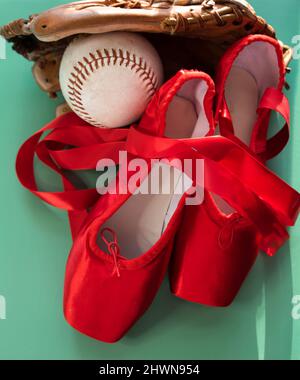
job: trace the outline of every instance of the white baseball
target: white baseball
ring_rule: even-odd
[[[74,39],[66,49],[60,67],[60,83],[63,95],[71,108],[76,114],[89,123],[95,126],[109,128],[113,128],[126,126],[138,120],[144,111],[149,101],[163,81],[163,70],[161,61],[158,54],[152,45],[144,38],[138,34],[121,32],[110,33],[82,36]]]

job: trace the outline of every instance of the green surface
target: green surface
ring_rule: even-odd
[[[0,294],[7,299],[7,320],[0,320],[0,359],[233,359],[300,359],[300,320],[292,320],[292,296],[300,294],[300,236],[300,224],[291,230],[291,241],[273,258],[261,256],[234,304],[229,309],[211,309],[181,301],[170,295],[167,284],[165,283],[150,310],[120,343],[109,345],[95,341],[79,334],[67,325],[62,315],[62,296],[64,269],[71,242],[65,214],[46,206],[22,188],[16,178],[14,170],[15,157],[19,146],[26,138],[52,118],[57,102],[51,102],[37,87],[30,74],[30,64],[7,48],[7,60],[0,61],[1,97],[0,107],[1,132],[0,165],[1,171]],[[273,168],[285,179],[299,190],[300,186],[300,135],[298,130],[300,93],[299,61],[294,61],[291,66],[293,70],[288,79],[293,89],[289,92],[293,112],[292,125],[292,140],[282,156],[271,164]],[[279,37],[287,43],[291,43],[292,37],[300,33],[300,0],[287,0],[283,3],[279,0],[257,0],[252,2],[258,13],[267,18],[276,27]],[[37,12],[65,1],[13,0],[0,0],[0,24]]]

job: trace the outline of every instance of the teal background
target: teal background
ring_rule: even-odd
[[[31,64],[11,51],[8,46],[6,60],[0,60],[0,121],[1,125],[0,170],[1,175],[0,220],[0,294],[5,296],[7,304],[7,320],[0,320],[0,359],[257,359],[300,359],[300,320],[293,320],[291,316],[293,295],[300,294],[300,223],[292,229],[290,242],[273,259],[261,255],[233,305],[226,309],[211,309],[185,302],[175,298],[169,292],[167,282],[163,286],[151,308],[122,341],[114,345],[109,345],[89,339],[70,328],[64,320],[62,312],[62,293],[65,263],[71,244],[66,215],[45,205],[21,187],[16,178],[14,169],[15,157],[20,144],[35,131],[52,118],[58,101],[50,101],[35,84],[30,73]],[[292,123],[292,139],[284,153],[272,163],[272,168],[300,191],[300,135],[298,129],[300,119],[299,108],[300,96],[299,59],[291,64],[293,70],[287,79],[293,88],[289,93],[293,112]],[[282,0],[257,0],[251,2],[259,13],[277,28],[279,38],[290,44],[293,36],[300,33],[300,0],[285,0],[283,5]],[[0,0],[0,24],[40,11],[65,1],[13,0]],[[52,182],[49,176],[47,185]]]

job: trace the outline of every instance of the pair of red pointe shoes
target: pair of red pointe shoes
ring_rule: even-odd
[[[54,129],[40,144],[41,131],[27,141],[21,149],[17,161],[17,171],[22,184],[47,202],[69,211],[74,242],[66,268],[64,299],[64,311],[66,319],[75,329],[98,340],[111,343],[120,340],[150,306],[168,270],[172,292],[177,296],[193,302],[214,306],[225,306],[231,303],[252,266],[260,248],[271,256],[282,246],[288,237],[285,227],[294,224],[299,212],[300,195],[265,167],[264,162],[280,152],[288,140],[289,107],[282,91],[285,74],[281,47],[275,40],[262,36],[251,36],[240,41],[225,54],[218,69],[216,90],[213,80],[206,74],[196,71],[181,71],[161,87],[150,103],[139,125],[127,131],[103,131],[80,122],[72,113],[61,117],[44,129]],[[76,170],[94,168],[100,158],[118,159],[118,153],[126,153],[130,163],[141,168],[139,175],[123,161],[120,161],[120,171],[108,189],[118,189],[97,198],[95,190],[78,190],[64,177],[65,192],[52,194],[38,192],[33,179],[32,158],[35,150],[45,163],[64,176],[63,169]],[[287,123],[277,135],[267,140],[270,113],[273,109],[283,115]],[[157,192],[146,193],[153,184],[158,186]],[[62,148],[67,144],[75,147],[67,151]],[[195,205],[188,205],[188,200],[198,200]],[[202,190],[203,198],[197,199],[197,193]],[[222,134],[215,135],[216,125]],[[187,169],[185,160],[193,163]],[[89,213],[84,209],[93,205]],[[217,111],[212,107],[216,101]]]

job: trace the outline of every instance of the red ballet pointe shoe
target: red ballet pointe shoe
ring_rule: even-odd
[[[216,122],[219,126],[221,135],[238,140],[243,143],[263,161],[270,159],[278,155],[287,144],[289,137],[289,103],[283,92],[286,71],[284,63],[282,47],[278,41],[264,35],[251,35],[234,44],[225,54],[221,60],[217,70],[216,88],[217,94]],[[278,112],[286,121],[284,127],[272,137],[268,139],[269,124],[272,111]]]
[[[220,133],[254,152],[263,162],[279,153],[287,143],[289,136],[289,108],[288,101],[282,93],[285,77],[285,71],[281,46],[277,41],[266,36],[254,35],[242,39],[227,51],[221,61],[217,73],[217,103],[216,122],[219,126]],[[204,205],[193,207],[186,207],[176,242],[170,273],[171,290],[175,295],[186,300],[212,306],[227,306],[233,301],[255,261],[260,248],[255,227],[221,200],[206,194]],[[286,119],[286,124],[273,138],[267,138],[271,110],[279,112]],[[256,177],[250,171],[249,176]]]
[[[143,177],[142,185],[150,178],[161,188],[170,182],[177,187],[181,180],[185,177],[180,191],[171,190],[170,194],[137,194],[132,192],[125,194],[120,190],[121,182],[119,173],[116,183],[118,189],[117,194],[104,194],[93,208],[74,242],[66,268],[64,299],[64,313],[69,324],[82,333],[105,342],[117,342],[148,309],[156,294],[167,271],[173,247],[174,238],[179,225],[186,197],[185,191],[191,187],[192,181],[178,168],[162,164],[165,171],[161,182],[154,165]],[[190,137],[194,134],[204,136],[213,132],[213,114],[211,105],[214,94],[214,86],[212,81],[207,75],[197,72],[181,72],[161,88],[149,105],[139,129],[145,130],[150,129],[152,133],[159,136],[167,132],[181,138]],[[160,118],[161,122],[152,123],[153,114]],[[134,175],[128,171],[127,175],[129,182]]]

